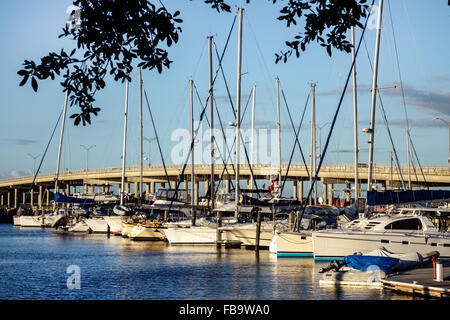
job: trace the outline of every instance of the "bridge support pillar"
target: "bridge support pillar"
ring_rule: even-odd
[[[299,183],[299,200],[302,201],[303,201],[303,197],[304,187],[303,183],[304,184],[303,180],[300,180]]]
[[[230,193],[230,179],[226,179],[225,182],[225,191],[226,193]]]
[[[204,196],[206,197],[208,195],[209,191],[209,181],[204,181]],[[208,207],[210,202],[208,199],[207,201],[207,205]]]
[[[328,203],[328,184],[323,182],[322,181],[323,189],[323,203],[326,204]]]
[[[194,204],[197,205],[199,204],[199,183],[198,179],[195,179],[194,188]]]
[[[34,189],[31,189],[30,192],[30,202],[32,209],[34,206]]]
[[[50,202],[50,193],[49,189],[46,189],[46,205],[49,206]]]
[[[11,207],[10,198],[10,193],[8,190],[7,195],[7,207],[10,208]]]
[[[350,202],[351,198],[351,185],[352,184],[348,183],[346,185],[346,201],[349,202]]]
[[[39,190],[38,201],[38,205],[39,209],[42,208],[42,186],[39,186]]]
[[[298,184],[297,180],[294,180],[293,183],[293,199],[297,200],[298,198],[298,190],[297,192],[298,187],[297,184]]]
[[[139,188],[140,184],[137,182],[135,182],[134,185],[134,198],[138,198],[139,196],[140,191]]]
[[[150,193],[154,194],[155,192],[155,184],[156,184],[154,181],[150,183]]]
[[[16,187],[14,190],[14,208],[17,208],[18,206],[18,190]],[[3,206],[3,203],[2,204]]]
[[[331,205],[333,204],[333,190],[334,186],[333,184],[329,184],[328,187],[328,204]]]

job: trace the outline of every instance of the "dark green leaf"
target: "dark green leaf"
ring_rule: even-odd
[[[37,92],[38,88],[38,85],[36,80],[35,77],[32,77],[31,81],[32,87],[35,92]]]

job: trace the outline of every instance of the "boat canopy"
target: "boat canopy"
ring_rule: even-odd
[[[446,190],[410,190],[400,191],[389,190],[385,191],[367,191],[367,205],[380,205],[397,204],[415,202],[419,202],[437,200],[443,200],[450,199],[450,191]]]
[[[381,270],[389,273],[393,267],[394,267],[398,264],[400,259],[391,257],[381,256],[354,255],[349,255],[344,258],[346,265],[354,269],[365,271]]]
[[[95,201],[94,199],[84,198],[79,198],[67,196],[60,193],[55,193],[54,196],[54,201],[60,203],[71,203],[84,204],[88,204],[95,203]]]

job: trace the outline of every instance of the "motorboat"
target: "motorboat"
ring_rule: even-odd
[[[346,285],[381,286],[381,280],[396,272],[401,272],[416,268],[428,263],[434,258],[439,257],[438,251],[431,251],[423,255],[414,251],[402,254],[394,253],[387,250],[383,247],[381,247],[365,254],[356,254],[345,256],[343,261],[332,261],[328,267],[323,268],[318,272],[323,274],[322,280],[320,280],[320,284],[331,285]]]
[[[397,212],[393,211],[383,213],[379,213],[367,218],[363,217],[352,221],[344,227],[333,229],[320,230],[312,232],[314,258],[317,260],[341,259],[358,251],[363,254],[376,249],[382,246],[388,250],[399,254],[414,251],[421,254],[425,254],[430,251],[438,251],[441,258],[450,258],[450,233],[439,231],[429,218],[418,208],[404,208]]]

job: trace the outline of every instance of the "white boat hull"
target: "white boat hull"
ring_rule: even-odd
[[[165,239],[165,235],[163,231],[163,229],[157,227],[138,225],[132,229],[128,235],[128,236],[131,240],[140,241],[161,241]]]
[[[108,231],[108,223],[102,217],[100,218],[89,218],[84,220],[89,227],[91,229],[92,233],[107,233]]]
[[[13,225],[16,226],[20,226],[21,221],[20,220],[20,216],[13,216]]]
[[[195,245],[215,245],[217,238],[217,228],[213,227],[201,226],[193,226],[185,228],[171,228],[163,229],[166,238],[170,244],[180,245],[184,244]],[[234,236],[221,232],[221,240],[235,241],[237,240]]]
[[[312,257],[313,255],[312,234],[306,232],[302,233],[296,232],[276,232],[274,236],[275,249],[275,253],[280,257]]]
[[[132,229],[136,226],[136,224],[124,222],[122,222],[122,228],[121,233],[122,237],[127,238]]]
[[[65,215],[63,214],[46,214],[48,215],[44,215],[44,225],[47,227],[55,227],[55,226],[61,219],[65,217]]]
[[[325,232],[321,231],[313,232],[313,250],[315,259],[329,259],[342,258],[347,255],[351,255],[358,251],[364,254],[382,247],[389,251],[400,254],[412,252],[417,252],[421,254],[426,254],[431,251],[438,251],[441,257],[450,258],[450,237],[445,237],[425,235],[421,232],[389,233],[391,232],[381,233],[349,232],[341,230],[334,230]]]
[[[222,234],[229,238],[233,238],[240,241],[242,245],[247,246],[256,246],[256,224],[250,224],[248,225],[243,225],[231,226],[222,228]],[[274,235],[273,228],[273,223],[267,224],[262,224],[260,229],[260,233],[259,246],[269,248],[272,241]]]
[[[82,220],[83,221],[80,221],[73,226],[68,229],[69,232],[78,233],[86,233],[90,232],[90,229],[88,225]]]
[[[42,216],[19,216],[18,225],[22,227],[42,227],[44,226],[44,222]]]
[[[106,221],[110,228],[110,232],[113,234],[116,234],[121,235],[122,233],[122,226],[123,218],[120,216],[105,216],[104,219]]]

